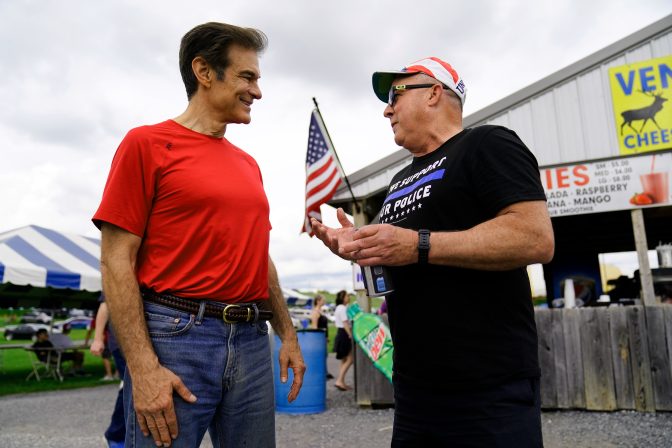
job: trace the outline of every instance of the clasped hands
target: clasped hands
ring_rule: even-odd
[[[415,231],[387,224],[374,224],[356,228],[348,219],[340,207],[337,211],[337,218],[342,228],[331,228],[312,218],[311,223],[315,235],[335,254],[344,259],[353,261],[362,266],[382,265],[395,266],[410,264],[416,262],[418,254],[417,249],[418,237]]]

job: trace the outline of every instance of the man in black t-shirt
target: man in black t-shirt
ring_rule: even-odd
[[[467,446],[542,447],[536,329],[526,265],[551,261],[554,249],[554,239],[536,159],[512,130],[497,126],[462,128],[462,110],[467,88],[452,66],[437,58],[427,58],[410,64],[399,71],[373,73],[373,86],[377,97],[387,103],[384,114],[391,121],[395,142],[413,154],[412,163],[395,175],[390,184],[376,224],[355,229],[339,208],[337,215],[342,227],[334,230],[313,220],[314,233],[336,254],[364,266],[385,265],[395,290],[387,296],[388,314],[395,351],[394,364],[395,416],[392,446]]]
[[[83,367],[84,355],[78,351],[68,352],[62,352],[62,350],[72,346],[72,342],[67,335],[70,327],[64,326],[64,333],[61,341],[66,340],[70,341],[68,345],[61,343],[54,344],[49,338],[49,334],[46,329],[39,329],[36,333],[36,341],[32,346],[39,360],[45,363],[49,362],[56,363],[56,357],[48,357],[50,350],[60,352],[60,362],[73,361],[73,366],[76,374],[83,374]]]
[[[49,361],[49,350],[44,349],[53,349],[54,345],[49,341],[49,335],[46,329],[39,329],[36,333],[36,340],[31,346],[35,351],[37,357],[41,362],[46,363]]]

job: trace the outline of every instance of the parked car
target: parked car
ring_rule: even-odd
[[[40,311],[29,311],[23,315],[20,319],[20,323],[35,323],[46,324],[51,323],[52,317],[44,312]]]
[[[5,339],[10,340],[20,339],[29,340],[36,340],[36,334],[39,329],[44,329],[49,331],[49,327],[48,325],[33,323],[29,323],[27,324],[22,324],[14,326],[7,326],[4,333]]]
[[[92,324],[93,318],[89,317],[82,316],[78,317],[72,317],[60,322],[54,323],[53,328],[55,330],[61,332],[65,326],[69,326],[70,329],[90,329]]]
[[[81,309],[73,308],[69,310],[68,315],[70,317],[92,317],[94,313],[93,312],[92,310],[86,309]]]

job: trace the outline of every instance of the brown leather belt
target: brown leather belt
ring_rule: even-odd
[[[254,322],[261,320],[264,321],[270,320],[274,317],[272,311],[260,308],[266,303],[261,301],[230,304],[218,304],[211,301],[206,301],[204,315],[208,317],[212,317],[221,319],[227,323]],[[160,294],[150,290],[143,290],[141,293],[144,300],[150,302],[193,314],[198,314],[200,307],[201,301],[188,299],[168,294]]]

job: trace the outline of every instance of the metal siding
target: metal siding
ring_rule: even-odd
[[[535,148],[535,133],[532,118],[531,106],[529,102],[527,102],[513,109],[509,113],[509,118],[510,128],[515,131],[520,138],[537,157],[537,154]]]
[[[496,124],[512,128],[530,148],[542,166],[618,156],[619,151],[617,139],[618,125],[615,120],[608,73],[610,68],[654,58],[666,56],[672,53],[672,33],[667,33],[621,54],[590,70],[579,74],[562,84],[554,86],[537,96],[518,104],[494,117],[476,124]]]
[[[672,33],[665,35],[651,41],[651,45],[653,57],[657,58],[660,57],[669,56],[672,52]]]
[[[356,197],[365,197],[377,192],[386,190],[388,186],[395,174],[405,167],[410,164],[411,160],[410,153],[408,158],[384,170],[374,174],[355,184],[351,184],[353,193]],[[347,189],[343,190],[339,189],[332,199],[334,201],[346,200],[350,198],[350,193]]]
[[[617,138],[617,125],[614,116],[613,103],[611,93],[611,87],[609,77],[609,69],[611,68],[620,66],[625,64],[625,57],[621,56],[604,64],[600,67],[603,88],[606,93],[604,99],[604,104],[607,115],[607,121],[608,157],[615,157],[619,155],[619,146]]]
[[[559,158],[560,153],[558,131],[554,105],[553,92],[549,91],[531,101],[531,116],[534,128],[534,132],[535,138],[533,151],[540,165],[547,165],[556,162]]]
[[[611,94],[608,90],[606,93],[603,87],[601,74],[602,70],[598,68],[586,73],[578,78],[577,82],[579,97],[579,102],[583,124],[583,137],[586,158],[591,159],[609,157],[611,153],[609,138],[610,129],[608,123],[609,121],[613,121],[613,114],[610,109],[606,107],[606,96]]]
[[[506,127],[510,127],[509,122],[508,116],[508,112],[504,112],[504,113],[492,119],[487,121],[486,124],[494,125],[498,125]],[[478,124],[482,124],[484,123],[480,123]]]
[[[638,62],[647,60],[652,58],[651,47],[649,43],[641,46],[633,50],[626,53],[626,60],[628,64],[636,63]]]
[[[558,133],[560,145],[560,157],[556,158],[557,162],[565,162],[576,161],[585,159],[585,153],[582,128],[583,129],[581,113],[579,106],[577,84],[575,79],[554,89],[554,105],[557,119]]]

